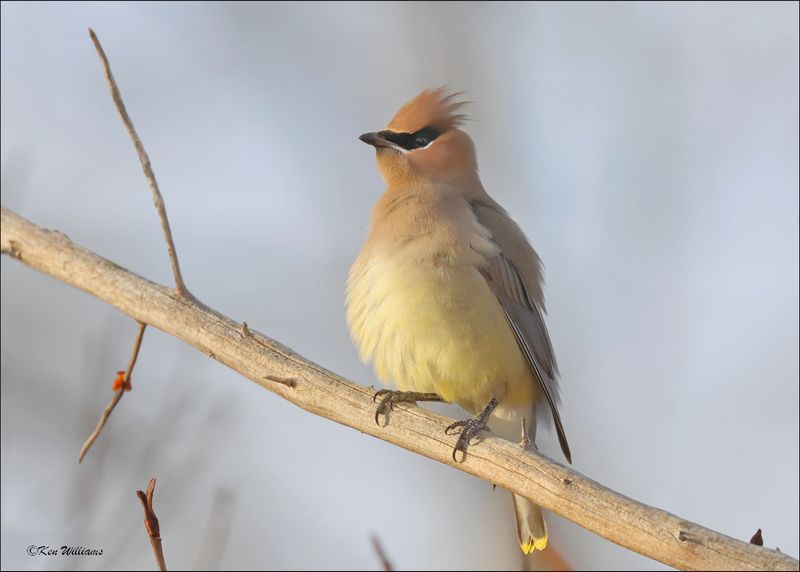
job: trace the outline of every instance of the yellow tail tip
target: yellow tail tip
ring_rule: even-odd
[[[532,539],[525,543],[520,543],[521,548],[524,554],[528,555],[536,550],[544,550],[547,545],[547,536],[543,536],[543,537]]]

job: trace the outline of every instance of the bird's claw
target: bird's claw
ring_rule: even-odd
[[[461,462],[465,461],[467,454],[467,450],[473,437],[477,436],[482,430],[486,428],[486,423],[484,419],[474,418],[455,422],[451,424],[445,429],[445,433],[449,435],[457,428],[462,428],[460,432],[452,453],[453,462],[459,462],[457,456],[458,451],[462,453]]]
[[[441,401],[441,399],[436,393],[427,393],[400,391],[381,389],[374,394],[373,398],[373,402],[377,402],[379,397],[381,398],[376,410],[374,417],[376,424],[380,425],[379,418],[382,414],[386,418],[386,422],[383,426],[388,425],[388,412],[394,411],[394,405],[398,403],[410,403],[415,404],[419,401]]]
[[[482,430],[486,429],[488,419],[491,414],[499,403],[497,399],[493,397],[483,411],[474,417],[464,420],[456,421],[450,424],[445,430],[445,434],[449,435],[454,430],[460,426],[461,430],[453,450],[452,457],[454,462],[459,462],[456,455],[458,451],[462,453],[461,462],[465,461],[467,454],[467,450],[473,437],[477,436]]]
[[[376,410],[374,417],[376,424],[380,425],[379,418],[381,414],[385,417],[386,421],[384,425],[388,424],[388,419],[387,410],[392,411],[394,410],[394,403],[399,400],[393,391],[384,389],[378,391],[373,397],[373,402],[377,401],[378,397],[383,396]]]

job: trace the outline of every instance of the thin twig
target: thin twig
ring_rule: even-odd
[[[126,386],[130,387],[131,374],[136,362],[146,326],[146,324],[139,322],[139,331],[133,348],[133,352],[126,371],[123,378],[123,382],[108,405],[105,409],[95,429],[82,446],[79,456],[79,463],[81,462],[88,451],[100,434],[113,410],[121,399],[126,390]]]
[[[371,541],[374,549],[382,565],[382,569],[386,572],[393,572],[393,567],[391,563],[388,559],[379,538],[375,533],[371,537]]]
[[[151,478],[148,483],[147,489],[146,493],[138,489],[136,493],[143,507],[145,516],[144,522],[159,569],[163,572],[167,570],[163,553],[159,522],[153,508],[153,497],[156,484],[156,478]]]
[[[103,65],[105,76],[108,83],[115,106],[133,142],[145,175],[152,191],[153,201],[158,213],[172,268],[177,293],[186,298],[194,298],[186,286],[183,280],[167,214],[165,205],[147,153],[126,110],[122,97],[112,73],[108,59],[94,31],[90,27],[89,34]]]

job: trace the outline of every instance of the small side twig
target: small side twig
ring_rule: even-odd
[[[391,563],[388,559],[384,550],[377,535],[373,534],[371,537],[371,542],[376,553],[382,565],[382,569],[386,572],[393,572],[393,567]]]
[[[525,417],[522,417],[521,424],[521,438],[520,445],[523,450],[527,450],[530,445],[530,439],[527,428],[527,422]]]
[[[106,55],[95,32],[90,27],[89,34],[102,63],[106,79],[110,89],[112,98],[119,114],[133,142],[145,175],[152,192],[154,204],[157,210],[166,244],[174,277],[176,292],[185,298],[194,299],[183,281],[164,201],[154,174],[149,158],[130,118],[113,75]]]
[[[125,371],[121,386],[117,390],[113,398],[103,412],[95,429],[82,446],[79,456],[78,462],[81,462],[90,448],[99,436],[112,412],[126,391],[126,387],[130,387],[131,374],[136,362],[146,326],[146,324],[140,322],[138,334],[133,348],[133,352],[126,371]]]
[[[0,251],[3,254],[7,254],[16,259],[22,261],[22,256],[19,248],[19,244],[13,240],[9,242],[9,248],[3,248]]]
[[[136,493],[143,507],[145,518],[144,522],[159,569],[163,572],[167,570],[163,553],[159,522],[153,508],[153,497],[156,484],[156,478],[151,478],[148,483],[147,489],[146,493],[138,489]]]
[[[751,538],[750,540],[750,544],[758,545],[759,546],[763,546],[764,543],[762,534],[762,530],[759,528],[756,532]]]
[[[283,377],[271,375],[263,375],[264,379],[265,379],[284,385],[288,387],[293,388],[297,386],[297,379],[292,377]]]

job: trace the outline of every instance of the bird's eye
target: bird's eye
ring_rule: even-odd
[[[428,145],[429,141],[428,137],[423,136],[420,136],[416,137],[415,142],[418,147],[424,147]]]

